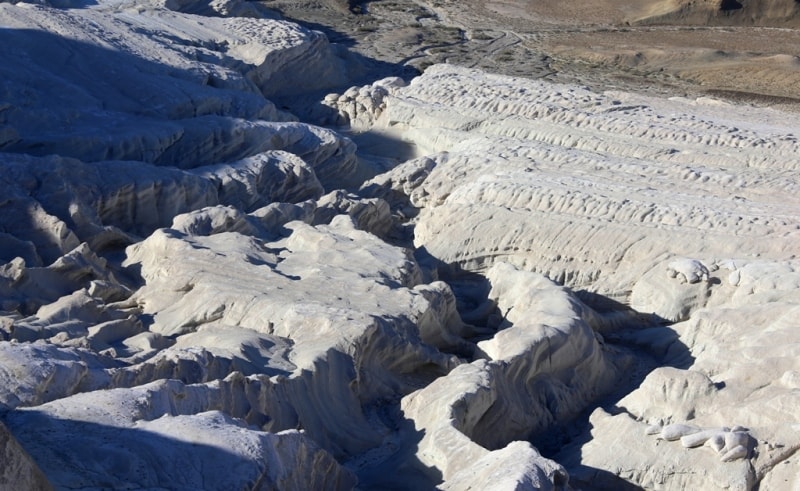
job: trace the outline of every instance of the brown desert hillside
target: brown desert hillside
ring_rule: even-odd
[[[689,97],[710,96],[762,105],[775,105],[794,110],[800,103],[800,3],[796,0],[643,0],[507,1],[403,0],[356,1],[330,0],[312,2],[275,0],[264,2],[287,17],[324,31],[337,42],[343,42],[366,57],[422,70],[438,62],[478,68],[495,73],[559,82],[578,83],[600,90],[619,89]]]
[[[714,25],[737,26],[788,27],[796,28],[800,25],[800,3],[796,0],[715,0],[711,1],[679,0],[664,0],[645,4],[640,12],[641,17],[629,19],[633,22],[648,24]]]

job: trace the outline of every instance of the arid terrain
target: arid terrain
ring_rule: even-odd
[[[597,90],[626,89],[657,94],[721,97],[761,105],[779,105],[796,110],[800,93],[800,23],[800,2],[789,0],[742,1],[596,1],[507,1],[503,2],[400,0],[352,2],[329,0],[319,2],[279,1],[264,2],[289,17],[324,30],[330,37],[369,57],[393,63],[410,64],[419,69],[441,62],[484,69],[496,73],[587,85]]]
[[[0,491],[132,489],[177,490],[554,490],[704,490],[781,491],[800,487],[800,1],[454,1],[38,0],[0,3]]]

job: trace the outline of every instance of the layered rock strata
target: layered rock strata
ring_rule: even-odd
[[[96,5],[1,4],[4,96],[0,112],[0,187],[0,448],[6,455],[0,476],[13,487],[100,488],[306,489],[399,488],[560,489],[630,485],[661,489],[778,487],[796,482],[798,379],[797,334],[798,152],[794,119],[779,111],[744,109],[710,100],[662,99],[496,76],[453,66],[435,66],[409,84],[392,78],[333,94],[307,112],[383,143],[374,147],[381,155],[360,159],[355,144],[335,131],[299,122],[269,101],[273,97],[307,93],[345,81],[353,60],[317,33],[277,19],[262,6],[234,2],[102,2]],[[398,157],[404,144],[422,155],[362,183]],[[583,417],[592,430],[577,435]]]
[[[496,279],[498,266],[536,272],[571,288],[596,311],[589,317],[605,340],[648,353],[671,367],[654,370],[629,396],[592,414],[589,443],[569,445],[554,457],[565,465],[577,486],[619,487],[627,480],[645,488],[684,489],[688,487],[752,489],[760,482],[776,484],[778,476],[791,476],[798,439],[796,412],[797,337],[791,325],[798,301],[797,262],[800,216],[797,182],[799,158],[794,117],[775,110],[741,108],[713,100],[659,99],[487,75],[478,71],[443,65],[433,67],[406,87],[392,90],[376,124],[400,132],[430,155],[406,163],[364,185],[363,192],[392,202],[397,217],[413,216],[414,242],[441,277],[457,279],[478,273]],[[720,446],[721,454],[662,444],[643,436],[648,426],[686,424],[699,429],[740,427],[747,431],[747,445]],[[483,352],[516,330],[516,324],[479,344]],[[638,457],[628,460],[619,457],[629,446]],[[461,311],[467,320],[477,308],[471,304]],[[523,326],[547,316],[538,311]]]

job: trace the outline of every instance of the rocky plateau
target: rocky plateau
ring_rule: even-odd
[[[780,0],[601,2],[442,1],[44,0],[0,5],[0,490],[98,489],[209,490],[800,490],[800,33],[799,3]]]

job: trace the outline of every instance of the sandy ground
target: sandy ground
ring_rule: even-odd
[[[266,1],[266,5],[282,12],[285,16],[322,30],[336,42],[343,43],[366,57],[422,70],[435,63],[443,62],[484,69],[502,74],[584,84],[598,90],[621,89],[664,95],[719,97],[757,105],[770,105],[792,110],[800,109],[800,31],[793,28],[798,24],[797,5],[773,1],[733,2],[686,2],[679,0],[636,2],[615,0],[566,2],[495,1],[491,2],[461,2],[437,0],[388,0],[350,3],[350,9],[341,1],[331,0],[320,2]]]

